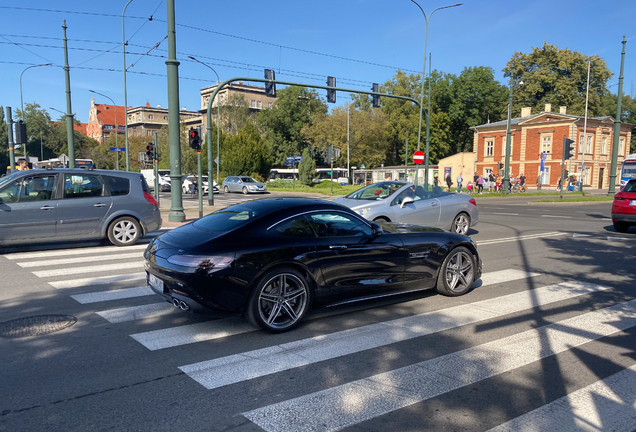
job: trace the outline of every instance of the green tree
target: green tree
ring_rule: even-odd
[[[286,157],[300,155],[309,144],[302,137],[301,131],[304,126],[311,123],[314,116],[327,113],[327,106],[321,99],[316,91],[294,86],[291,86],[277,91],[277,102],[272,107],[261,110],[258,117],[258,124],[265,135],[266,141],[273,155],[272,162],[276,165],[283,165]]]
[[[522,107],[532,107],[534,112],[544,111],[544,103],[551,103],[553,107],[566,106],[568,114],[583,115],[585,111],[585,102],[587,86],[587,67],[590,60],[590,78],[588,110],[588,116],[600,116],[606,113],[602,102],[608,93],[607,82],[613,75],[599,56],[589,56],[567,49],[560,49],[556,46],[545,42],[542,47],[533,48],[530,54],[516,52],[503,70],[505,76],[523,80],[524,84],[515,87],[513,95],[513,115],[518,116]]]
[[[229,134],[236,135],[240,129],[244,128],[247,122],[256,123],[257,115],[251,111],[249,106],[243,94],[234,94],[224,101],[220,108],[221,115],[220,120],[222,131]]]
[[[223,143],[222,152],[222,162],[221,167],[225,175],[251,175],[255,173],[264,178],[268,177],[271,166],[270,151],[267,145],[254,124],[247,122],[244,128],[238,131],[237,135],[233,136],[227,136]]]
[[[299,180],[301,184],[307,185],[311,185],[313,180],[316,164],[314,160],[311,155],[311,153],[308,148],[304,148],[302,155],[302,160],[298,166],[298,170]]]

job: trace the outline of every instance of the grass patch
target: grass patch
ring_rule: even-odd
[[[537,202],[551,202],[555,203],[564,202],[582,202],[605,201],[613,201],[615,196],[591,196],[587,197],[581,196],[579,197],[565,197],[562,199],[545,199],[534,201]]]
[[[272,191],[293,192],[318,193],[330,195],[331,193],[331,185],[329,181],[325,181],[318,183],[312,183],[310,186],[301,184],[300,182],[296,181],[294,186],[294,182],[282,180],[277,180],[272,182],[268,182],[266,185],[268,190]],[[351,185],[343,186],[334,182],[333,185],[333,195],[346,195],[361,188],[361,186]]]

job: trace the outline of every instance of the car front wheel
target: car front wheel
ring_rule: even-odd
[[[227,185],[223,187],[225,193],[229,193],[230,191],[228,186]]]
[[[246,195],[247,193],[248,195],[248,191],[247,187],[243,187],[242,189],[242,193]]]
[[[448,296],[458,296],[464,294],[470,289],[475,277],[475,263],[472,253],[465,247],[461,246],[454,249],[448,254],[441,267],[438,276],[436,289],[440,294]]]
[[[248,318],[252,324],[272,333],[288,331],[298,326],[309,310],[311,299],[311,293],[309,285],[304,276],[296,270],[289,268],[279,268],[265,274],[260,280],[250,299],[247,310]]]
[[[452,223],[451,228],[451,232],[463,235],[467,235],[470,228],[470,217],[465,213],[459,213],[455,218]]]
[[[141,227],[139,223],[135,218],[126,216],[117,219],[110,224],[108,230],[108,239],[116,246],[130,246],[137,243],[141,236]]]

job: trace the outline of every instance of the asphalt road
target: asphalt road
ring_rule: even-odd
[[[140,272],[142,248],[115,248],[96,242],[5,248],[1,257],[0,321],[52,313],[77,317],[77,323],[59,332],[23,338],[0,338],[0,431],[262,431],[345,430],[349,431],[496,430],[636,430],[636,247],[636,227],[626,234],[615,233],[609,218],[610,202],[575,204],[528,204],[529,197],[505,199],[479,199],[480,221],[472,230],[484,264],[484,276],[467,295],[454,299],[428,292],[312,312],[307,323],[289,334],[271,335],[257,331],[240,318],[186,314],[150,295]],[[219,199],[244,199],[239,195],[218,195]]]

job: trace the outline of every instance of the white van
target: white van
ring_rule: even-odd
[[[171,189],[170,169],[158,169],[158,176],[159,178],[158,183],[159,187],[159,191],[163,192],[172,190]],[[152,190],[154,189],[154,179],[155,181],[154,173],[154,169],[142,169],[140,172],[145,178],[149,188]]]

